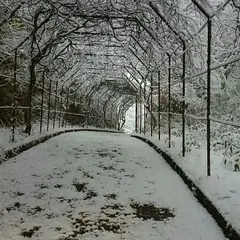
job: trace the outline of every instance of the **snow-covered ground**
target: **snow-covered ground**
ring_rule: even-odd
[[[38,139],[43,136],[64,130],[73,129],[82,129],[87,127],[83,127],[77,126],[73,126],[59,127],[61,128],[56,127],[53,129],[51,123],[48,132],[45,124],[42,129],[42,133],[39,132],[39,125],[35,124],[34,124],[32,128],[31,135],[27,135],[29,134],[22,132],[24,131],[24,127],[20,128],[17,128],[15,132],[15,140],[16,141],[12,142],[12,129],[10,128],[0,128],[0,156],[2,151],[5,151],[12,148],[20,146],[23,144],[30,142],[30,141]],[[89,129],[100,129],[93,126],[88,126]],[[113,130],[114,132],[114,129],[105,128],[105,130]]]
[[[23,132],[24,128],[25,127],[19,128],[17,128],[15,132],[15,140],[16,141],[12,142],[12,129],[10,128],[0,128],[0,152],[17,146],[21,145],[30,141],[35,140],[39,138],[48,134],[68,129],[72,129],[72,127],[70,126],[58,128],[52,129],[52,125],[50,126],[49,131],[47,131],[47,127],[44,124],[42,131],[42,133],[39,133],[39,125],[35,124],[32,128],[31,135],[27,135],[29,134]],[[75,127],[73,128],[77,128],[79,127]]]
[[[207,178],[206,153],[206,149],[194,149],[193,147],[191,152],[187,152],[185,159],[181,155],[181,138],[173,136],[172,139],[172,147],[168,149],[167,135],[161,135],[161,141],[157,140],[157,135],[152,136],[154,137],[145,136],[150,140],[156,144],[161,149],[165,152],[169,154],[174,160],[187,174],[208,197],[214,204],[219,210],[229,223],[240,233],[240,172],[234,172],[225,166],[223,162],[223,157],[221,152],[211,152],[211,176]]]
[[[85,132],[63,134],[35,147],[4,163],[0,167],[0,240],[20,240],[26,237],[33,239],[56,240],[80,239],[87,240],[98,239],[115,240],[120,239],[137,240],[177,240],[181,239],[190,240],[206,239],[217,240],[225,239],[221,231],[213,219],[199,203],[178,176],[156,152],[141,141],[122,134]]]

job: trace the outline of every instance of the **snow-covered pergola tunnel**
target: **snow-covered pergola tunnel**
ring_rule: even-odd
[[[1,198],[0,211],[0,238],[5,240],[16,239],[20,240],[28,238],[38,240],[53,239],[57,240],[80,239],[90,240],[95,239],[112,239],[145,240],[168,239],[175,240],[184,239],[189,240],[212,239],[225,240],[223,233],[211,216],[199,203],[180,178],[170,167],[160,155],[144,143],[127,135],[113,133],[80,132],[63,134],[33,148],[4,163],[0,168],[0,194]]]
[[[232,171],[240,171],[240,134],[239,130],[240,90],[239,75],[240,5],[238,0],[60,0],[0,0],[0,163],[21,148],[23,144],[56,132],[87,128],[115,129],[121,131],[126,128],[126,116],[130,108],[135,110],[134,127],[135,133],[161,138],[156,144],[173,157],[193,179],[207,192],[228,223],[228,231],[232,225],[239,231],[239,213],[238,180]],[[68,155],[72,160],[59,162],[55,169],[46,163],[44,158],[54,160],[59,151],[51,149],[52,158],[48,154],[48,148],[45,143],[17,157],[18,161],[13,164],[13,159],[0,167],[2,184],[9,183],[9,190],[4,184],[4,204],[9,204],[7,211],[0,212],[0,216],[3,226],[10,224],[19,237],[19,232],[36,238],[44,236],[44,229],[51,231],[47,224],[41,222],[44,218],[58,219],[63,227],[54,229],[53,234],[57,231],[66,238],[74,238],[74,234],[64,230],[65,223],[78,229],[88,215],[83,215],[73,219],[67,215],[81,200],[84,204],[96,201],[100,209],[92,209],[90,205],[84,206],[95,216],[114,214],[119,209],[126,213],[124,226],[130,230],[129,238],[138,239],[139,231],[146,238],[153,239],[162,234],[170,239],[175,237],[171,230],[181,221],[192,222],[189,226],[184,226],[176,233],[185,238],[185,230],[191,232],[195,229],[200,238],[220,239],[219,230],[215,225],[210,229],[204,224],[212,221],[188,193],[183,195],[195,214],[202,217],[196,219],[191,215],[184,215],[185,206],[182,201],[178,189],[184,189],[161,159],[141,143],[126,136],[102,135],[102,141],[112,138],[106,151],[101,152],[94,151],[100,147],[98,134],[78,133],[60,136],[46,143],[54,143],[60,141],[59,146],[66,143],[65,149],[60,149],[59,153]],[[150,211],[164,211],[170,215],[155,228],[156,236],[148,231],[149,226],[134,217],[138,211],[145,211],[146,207]],[[44,182],[45,172],[30,176],[31,171],[37,171],[33,164],[54,174],[48,179],[53,195],[48,200],[53,209],[48,213],[42,200],[48,195],[48,188],[37,183]],[[72,183],[72,177],[78,179],[76,169],[70,174],[71,166],[82,162],[88,167],[100,169],[102,174],[93,176],[88,172],[79,172],[79,177],[87,180],[82,184]],[[19,167],[18,172],[24,174],[24,168],[32,167],[29,171],[29,179],[35,181],[36,186],[26,180],[18,184],[22,177],[16,173],[16,179],[11,182],[3,177]],[[143,204],[152,197],[154,201],[154,205],[139,206],[133,200],[138,198],[136,180],[145,186],[143,198],[139,197]],[[111,180],[109,184],[111,188],[123,180],[126,187],[115,187],[119,191],[117,196],[103,191],[104,180]],[[129,176],[117,168],[121,166],[121,161],[128,157],[133,161],[125,164],[129,167]],[[96,166],[101,159],[109,163],[111,158],[116,161],[112,169]],[[86,152],[73,142],[72,138],[76,138],[77,145],[81,139],[84,148],[89,137],[95,136],[96,140],[91,140]],[[103,228],[121,229],[118,223],[108,226],[104,218],[101,222]],[[176,187],[167,182],[161,182],[161,175],[168,180],[170,175]],[[30,187],[27,192],[11,190],[22,186]],[[90,159],[96,156],[96,164],[88,165],[86,159]],[[119,144],[124,151],[115,150],[110,154],[112,147]],[[111,201],[110,211],[100,202]],[[173,186],[173,191],[159,191],[156,187],[169,189]],[[33,159],[20,159],[32,152]],[[203,174],[211,175],[211,166],[215,175],[205,179]],[[36,217],[40,224],[28,225]],[[171,228],[161,226],[163,222],[170,223]],[[26,219],[30,216],[29,222],[22,222],[21,215]],[[39,190],[44,195],[30,195]],[[136,146],[142,147],[147,154],[142,153]],[[114,204],[118,196],[122,203]],[[145,169],[136,163],[138,158]],[[66,183],[67,187],[60,183],[62,178]],[[173,201],[178,193],[179,202]],[[72,144],[69,148],[65,138]],[[135,154],[130,150],[130,146],[135,150]],[[131,197],[126,201],[126,193]],[[8,201],[7,194],[13,199]],[[95,230],[86,225],[86,229]],[[57,211],[66,213],[58,215]],[[138,153],[144,154],[142,159]],[[140,176],[146,176],[143,181]],[[104,194],[98,192],[101,188]],[[98,224],[92,220],[92,225]],[[62,171],[65,167],[70,170]]]
[[[16,133],[22,129],[29,135],[38,127],[39,131],[54,129],[69,126],[92,126],[104,128],[114,128],[120,130],[124,127],[126,111],[135,104],[136,108],[135,131],[141,133],[152,132],[168,133],[169,148],[171,145],[172,129],[177,125],[181,125],[179,134],[182,138],[182,155],[185,156],[186,148],[186,128],[191,129],[193,124],[203,126],[203,136],[206,140],[208,169],[206,174],[210,175],[210,163],[211,125],[239,127],[238,123],[230,121],[238,103],[238,85],[230,86],[238,74],[239,58],[239,3],[235,0],[183,0],[146,1],[142,0],[82,0],[54,1],[50,0],[30,1],[0,1],[1,6],[0,23],[1,36],[0,81],[0,122],[3,127],[11,128],[11,141],[16,141]],[[222,109],[229,114],[222,118]],[[234,98],[229,97],[229,91],[235,93]]]

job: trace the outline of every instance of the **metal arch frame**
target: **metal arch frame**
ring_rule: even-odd
[[[201,6],[197,0],[192,0],[193,4],[202,12],[207,19],[207,27],[208,31],[207,38],[207,175],[210,176],[211,174],[211,159],[210,155],[211,149],[211,131],[210,127],[211,101],[211,45],[212,27],[212,23],[211,19],[214,15],[207,11],[206,10],[205,8]],[[183,138],[182,143],[182,155],[185,156],[185,81],[186,59],[186,41],[180,36],[178,32],[175,31],[161,14],[158,10],[156,6],[155,7],[151,1],[149,4],[150,6],[156,14],[160,17],[176,36],[178,36],[178,37],[182,44],[183,53],[182,64],[183,64],[182,71],[183,71],[182,76],[182,82],[183,86],[182,95],[183,99],[182,104],[182,135]],[[169,86],[168,84],[169,92],[169,97],[170,95],[170,91],[171,83],[169,78]],[[168,54],[169,63],[169,67],[171,62],[171,55]],[[170,139],[169,140],[169,147],[171,146]],[[169,138],[170,136],[170,130],[169,131]],[[170,114],[170,108],[169,110],[169,116]],[[169,75],[170,77],[170,72]],[[170,106],[170,101],[169,104]],[[170,129],[170,125],[169,128]]]
[[[112,129],[112,124],[113,112],[113,108],[115,104],[122,96],[121,94],[119,97],[118,97],[112,102],[111,107],[111,114],[110,125],[110,129]],[[115,124],[115,130],[117,125],[118,124]],[[117,110],[117,105],[115,107]],[[117,120],[116,118],[115,121]]]
[[[98,86],[94,85],[92,87],[90,91],[88,91],[90,92],[86,94],[86,98],[88,103],[88,109],[86,117],[86,127],[88,127],[89,123],[89,116],[90,118],[89,114],[90,112],[91,100],[92,96],[98,92],[102,87],[104,87],[101,83],[101,81]]]
[[[191,1],[201,10],[206,17],[207,17],[208,31],[208,54],[207,59],[208,57],[207,63],[208,61],[207,78],[207,128],[207,149],[208,169],[208,174],[210,177],[210,133],[211,135],[210,123],[211,119],[210,118],[211,110],[210,106],[211,94],[211,66],[210,68],[211,60],[211,21],[212,15],[211,15],[202,8],[198,1],[194,0]],[[16,110],[15,96],[15,92],[13,95],[13,120],[12,124],[13,128],[12,140],[14,141],[14,135],[15,127],[16,115],[15,108]],[[185,90],[184,91],[182,95],[183,95],[183,111],[182,120],[184,123],[185,119],[185,115],[184,111],[185,107],[185,97],[184,99],[185,94]],[[183,56],[185,52],[184,49],[186,50],[186,46],[183,46]],[[183,69],[184,74],[183,75],[183,82],[185,78],[185,73]],[[183,146],[183,155],[185,154],[185,150]],[[185,89],[185,86],[184,84],[183,89]],[[160,74],[160,69],[159,71],[159,76]],[[91,16],[89,17],[93,17],[95,16]],[[160,81],[159,80],[159,84],[160,85]],[[141,91],[140,89],[140,93],[141,95]],[[159,101],[159,105],[160,107],[160,103]],[[159,94],[157,95],[160,95],[160,91]],[[140,26],[142,26],[141,23]],[[159,89],[160,89],[160,87],[159,85]],[[185,126],[185,124],[182,125]],[[185,130],[182,131],[185,132]],[[17,52],[17,47],[16,50]],[[159,129],[160,131],[160,126]]]
[[[143,23],[142,23],[135,17],[136,18],[127,19],[129,20],[133,20],[145,30],[153,40],[157,43],[162,47],[161,45],[153,35],[150,30],[147,29],[146,26],[145,27]],[[133,51],[134,50],[132,50],[129,48],[128,48],[132,53],[136,58],[137,56],[138,61],[140,61],[147,69],[149,71],[148,67],[143,63]],[[94,19],[95,17],[99,18],[101,16],[94,16]],[[92,17],[93,17],[93,16],[89,16]]]
[[[152,38],[153,36],[141,22],[136,18],[134,18],[135,22],[141,26]],[[50,110],[50,106],[51,90],[49,94],[48,107],[48,120],[47,129],[49,129],[49,124]],[[64,83],[62,83],[62,91],[61,91],[63,94],[63,84],[66,83],[72,76],[76,74],[76,72],[74,72],[68,79],[64,81]],[[67,93],[67,103],[68,101],[69,94]],[[56,102],[57,97],[55,95],[55,104]],[[50,87],[51,85],[51,81],[52,81],[50,78]],[[69,86],[67,91],[68,93],[69,91],[69,87],[71,86]],[[153,39],[156,41],[157,41],[154,37]],[[62,95],[61,97],[61,103],[62,101]],[[53,128],[55,124],[53,122]],[[24,40],[26,41],[29,37]],[[61,117],[61,112],[60,114],[60,119]],[[141,63],[145,65],[143,62]],[[139,57],[138,60],[140,61]],[[77,73],[79,70],[78,68]],[[132,53],[134,53],[133,50]],[[67,72],[66,70],[65,74]],[[56,110],[57,109],[53,110],[56,111]],[[136,54],[135,56],[137,57]],[[56,108],[56,103],[55,106]],[[62,109],[61,107],[61,109],[60,112]],[[56,88],[57,90],[57,87]]]
[[[97,108],[100,109],[100,99],[109,91],[111,91],[109,89],[105,89],[107,90],[103,92],[98,98],[97,103],[98,101]],[[99,118],[99,114],[98,113],[99,111],[97,111],[97,117],[96,116],[97,120]]]
[[[207,19],[207,30],[208,28],[207,35],[207,175],[210,176],[211,174],[211,130],[210,126],[211,122],[210,118],[211,112],[211,48],[212,28],[212,23],[211,19],[213,15],[206,11],[196,0],[192,0],[192,1],[197,8],[204,14]]]
[[[132,98],[128,98],[130,99],[127,99],[119,104],[118,114],[118,118],[120,118],[121,115],[124,115],[124,111],[127,111],[125,110],[130,108],[128,107],[131,107],[134,103],[134,99]],[[118,130],[120,130],[120,126],[118,126]],[[128,103],[131,102],[130,104]]]
[[[185,154],[185,83],[186,63],[186,42],[176,30],[174,30],[165,18],[160,12],[157,7],[151,1],[150,0],[149,5],[152,9],[161,19],[166,25],[174,34],[174,35],[178,37],[182,46],[183,55],[182,60],[182,99],[183,97],[182,104],[182,155],[184,158]],[[170,122],[170,116],[169,117],[169,147],[171,147],[171,143],[170,139],[171,135],[170,128],[171,127]],[[168,55],[169,67],[170,69],[171,61],[171,56],[170,54],[166,54]],[[168,84],[169,92],[169,96],[171,96],[171,90],[170,92],[171,85],[170,78],[169,80],[169,86]],[[159,91],[160,85],[160,81],[158,84],[158,96],[160,93],[160,89]],[[169,115],[170,115],[170,111],[171,109],[169,106]],[[159,109],[160,109],[160,99],[159,101]],[[168,73],[170,77],[170,75],[172,73]],[[159,134],[159,140],[160,138],[160,132]],[[159,114],[160,114],[160,110],[159,110]],[[170,97],[169,100],[170,102]],[[159,128],[160,130],[160,125]]]
[[[107,122],[106,116],[108,105],[111,99],[112,98],[116,96],[114,95],[118,92],[114,92],[109,96],[108,96],[107,100],[104,102],[103,107],[103,117],[104,129],[106,126],[106,120]]]

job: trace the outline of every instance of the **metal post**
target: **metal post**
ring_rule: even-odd
[[[50,77],[49,93],[48,100],[48,108],[47,123],[47,132],[49,129],[50,116],[50,112],[51,100],[51,89],[52,81]]]
[[[169,59],[168,74],[168,127],[169,143],[169,149],[171,146],[171,67],[170,69],[171,63],[171,57],[172,56],[168,55]]]
[[[82,97],[81,99],[81,91],[79,94],[79,97],[77,101],[79,102],[79,109],[78,109],[80,114],[82,114],[82,110],[81,101]],[[78,121],[77,122],[79,123],[76,125],[80,127],[81,125],[82,115],[79,116],[80,120],[79,118]]]
[[[139,125],[140,134],[142,134],[142,87],[140,84],[140,99],[139,104],[140,104],[139,108],[140,114],[140,125],[139,123],[140,127]]]
[[[99,118],[100,104],[100,99],[110,90],[106,90],[98,99],[97,112],[97,116],[96,117],[98,124],[99,122],[99,127],[100,125],[100,119],[97,118]]]
[[[16,86],[17,70],[17,48],[15,49],[14,58],[14,71],[13,86],[12,105],[13,103],[12,114],[12,142],[16,141],[15,140],[15,134],[16,118]]]
[[[88,106],[86,118],[86,126],[88,129],[89,123],[89,116],[90,110],[91,100],[89,96],[88,102]]]
[[[150,89],[150,106],[151,104],[150,109],[150,122],[151,126],[150,131],[151,136],[153,136],[153,77],[151,74]]]
[[[112,129],[112,119],[113,115],[112,117],[113,108],[114,104],[112,104],[111,109],[110,122],[110,129]]]
[[[191,1],[198,7],[198,8],[207,18],[208,33],[207,36],[208,37],[207,42],[207,175],[210,176],[211,174],[211,166],[210,157],[211,145],[210,147],[211,139],[210,119],[211,109],[211,44],[212,30],[211,13],[209,16],[209,12],[208,12],[200,5],[198,1],[194,0]]]
[[[59,110],[60,110],[59,117],[59,129],[61,127],[61,123],[62,111],[62,102],[63,98],[62,100],[63,90],[63,86],[62,84],[61,93],[60,103]]]
[[[138,98],[136,94],[135,110],[135,131],[137,134],[138,130]]]
[[[76,101],[75,103],[76,96],[76,92],[74,93],[74,97],[73,102],[75,108]],[[74,126],[74,122],[72,119],[72,129]],[[75,121],[76,116],[74,114],[73,117],[74,115],[74,119]]]
[[[98,119],[99,117],[99,111],[100,107],[99,109],[100,103],[100,97],[98,100],[97,108],[96,119],[96,123],[100,122],[99,121]]]
[[[29,86],[28,99],[28,105],[29,103],[28,110],[28,114],[27,129],[26,129],[29,136],[31,133],[31,129],[32,125],[31,127],[32,113],[32,97],[33,85],[32,72],[31,75]]]
[[[115,123],[115,127],[114,127],[116,131],[118,127],[118,106],[116,106],[116,114]]]
[[[145,104],[146,100],[146,82],[144,82],[144,120],[143,118],[144,122],[144,126],[142,127],[144,127],[143,131],[145,136],[146,132],[146,108]]]
[[[117,98],[116,98],[115,102],[114,100],[112,104],[111,115],[111,128],[116,129],[117,123],[116,125],[116,120],[117,118],[114,119],[113,112],[115,111],[113,110],[115,106],[117,112],[118,107],[118,104],[115,105],[116,102],[119,101],[120,97],[121,99],[121,96]],[[113,127],[112,125],[113,123]]]
[[[103,128],[105,128],[105,112],[104,108],[105,102],[102,107],[103,113],[102,118],[103,124]]]
[[[211,139],[210,119],[211,109],[211,37],[212,23],[210,18],[208,16],[208,44],[207,63],[207,175],[210,176],[211,174],[211,169],[210,154],[211,148],[210,143]]]
[[[160,109],[161,111],[160,106],[161,102],[160,87],[160,69],[158,72],[158,140],[160,140],[160,133],[161,133],[160,129],[161,125],[160,120]]]
[[[58,89],[58,81],[56,81],[55,94],[56,94],[55,97],[54,109],[53,124],[53,130],[55,127],[56,113],[57,103],[57,99],[58,99],[57,95]]]
[[[186,55],[185,50],[186,52],[186,46],[184,41],[182,41],[183,47],[183,54],[182,65],[183,63],[182,70],[182,99],[183,97],[182,104],[182,155],[184,158],[185,154],[185,79],[186,63]]]
[[[45,72],[43,71],[42,81],[42,85],[41,98],[41,103],[40,118],[40,133],[42,133],[43,118],[43,110],[44,96],[44,86],[45,76]]]
[[[64,125],[66,128],[67,124],[68,110],[69,96],[69,87],[67,90],[67,100],[66,104],[65,117],[65,121]]]

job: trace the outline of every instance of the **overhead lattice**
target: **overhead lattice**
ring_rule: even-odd
[[[34,68],[46,67],[51,77],[66,85],[84,91],[90,84],[99,86],[99,92],[111,85],[107,84],[110,80],[117,82],[111,92],[118,91],[121,95],[134,93],[134,86],[138,88],[137,81],[147,80],[150,75],[163,65],[165,54],[177,54],[180,46],[179,38],[190,39],[203,22],[201,17],[192,19],[195,14],[199,15],[191,1],[134,1],[130,0],[122,1],[111,0],[107,1],[84,1],[80,0],[66,1],[51,1],[27,1],[19,4],[14,1],[7,1],[4,17],[10,12],[17,8],[11,20],[13,27],[20,29],[22,34],[18,37],[14,36],[10,39],[13,43],[10,47],[18,47],[19,52],[26,55]],[[173,31],[177,32],[179,36],[174,35]],[[126,87],[121,87],[122,83]],[[128,90],[125,89],[128,84]]]
[[[62,89],[61,94],[68,91],[72,95],[92,97],[95,102],[100,98],[105,101],[109,101],[118,106],[124,102],[127,107],[134,103],[136,95],[140,95],[144,85],[149,92],[149,80],[153,77],[153,85],[156,85],[156,72],[161,70],[161,87],[167,88],[167,75],[170,68],[172,77],[173,93],[174,98],[181,100],[178,91],[181,86],[182,68],[183,41],[186,46],[186,58],[187,62],[186,71],[186,81],[193,82],[197,88],[202,88],[206,81],[201,76],[196,80],[195,75],[205,71],[206,65],[206,17],[199,9],[203,9],[213,20],[214,30],[212,34],[213,44],[222,46],[214,49],[213,63],[218,64],[224,61],[225,56],[235,57],[239,52],[237,45],[239,41],[237,37],[239,24],[239,3],[235,0],[218,1],[192,0],[93,0],[29,0],[23,1],[1,0],[0,28],[5,37],[0,39],[1,67],[6,68],[4,63],[13,58],[13,51],[17,53],[17,81],[21,84],[29,83],[37,87],[41,82],[41,72],[45,71],[47,79],[51,79],[53,85],[57,82]],[[236,27],[236,34],[230,34],[229,28],[222,26],[223,22],[217,20],[219,12],[223,20],[226,16],[229,22]],[[221,37],[229,35],[231,44],[227,41],[220,41]],[[9,74],[4,70],[3,77],[5,82]],[[227,29],[219,34],[220,24],[222,29]],[[172,55],[171,64],[167,59]],[[228,15],[230,8],[232,15]]]

